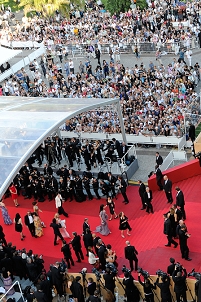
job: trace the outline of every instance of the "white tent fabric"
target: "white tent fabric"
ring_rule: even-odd
[[[18,54],[22,52],[22,50],[13,50],[8,48],[2,47],[0,45],[0,65],[5,63],[9,61],[12,58],[18,55]]]

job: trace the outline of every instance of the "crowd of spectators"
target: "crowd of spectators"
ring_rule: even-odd
[[[185,132],[184,117],[185,113],[194,114],[199,114],[198,94],[194,91],[200,79],[200,67],[198,63],[191,67],[191,55],[188,48],[192,42],[192,37],[199,38],[199,29],[201,8],[197,2],[188,3],[184,6],[162,2],[155,1],[148,4],[149,9],[140,11],[138,7],[110,18],[109,13],[103,12],[92,2],[88,3],[88,9],[84,12],[72,14],[69,20],[62,18],[58,13],[54,19],[46,20],[40,16],[31,19],[23,18],[22,24],[17,24],[15,29],[12,33],[7,25],[1,32],[1,37],[10,40],[43,42],[47,47],[46,54],[30,63],[29,70],[23,68],[4,82],[0,91],[3,95],[67,98],[120,98],[126,133],[137,135],[160,135],[181,137]],[[122,43],[131,42],[138,49],[138,42],[168,43],[169,39],[174,44],[181,40],[185,42],[179,52],[179,59],[175,58],[166,66],[162,65],[161,50],[157,51],[156,62],[150,61],[149,65],[141,64],[133,64],[129,67],[124,66],[121,61],[120,50]],[[121,133],[117,112],[112,108],[101,108],[96,111],[91,111],[80,115],[66,122],[65,130],[72,131],[113,133]],[[87,41],[87,57],[79,63],[78,70],[75,70],[73,59],[68,59],[68,51],[66,47],[69,42],[74,48]],[[101,54],[101,45],[107,41],[111,47],[109,47],[108,60],[100,60]],[[177,28],[172,25],[171,21],[185,21],[189,21],[190,26],[182,29],[182,25]],[[98,62],[97,66],[93,71],[90,54],[94,55]]]

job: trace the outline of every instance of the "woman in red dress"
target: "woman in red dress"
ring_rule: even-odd
[[[12,183],[9,189],[9,190],[11,194],[12,199],[16,207],[20,206],[19,205],[17,200],[18,194],[17,195],[17,190],[14,184]]]

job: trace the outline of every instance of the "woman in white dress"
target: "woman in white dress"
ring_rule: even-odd
[[[65,219],[63,220],[60,219],[60,216],[57,212],[54,217],[56,220],[57,224],[61,224],[62,228],[60,228],[60,232],[63,237],[66,238],[70,238],[70,236],[66,229],[66,223]]]

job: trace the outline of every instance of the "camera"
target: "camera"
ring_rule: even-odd
[[[123,273],[131,273],[131,270],[125,267],[127,266],[123,265],[122,270]]]
[[[148,279],[150,276],[150,274],[146,271],[141,268],[138,268],[137,272],[141,274],[144,278]]]
[[[84,279],[85,277],[87,272],[87,268],[83,268],[79,273],[83,276]]]
[[[115,276],[117,275],[118,271],[114,264],[112,263],[107,263],[105,267],[109,269],[111,273]]]
[[[188,278],[190,276],[194,277],[198,280],[200,280],[201,278],[201,273],[197,272],[195,272],[195,269],[191,269],[193,270],[189,273],[188,274]]]
[[[92,273],[94,273],[97,279],[97,281],[101,279],[101,275],[99,271],[95,268],[93,268],[92,271]]]
[[[67,268],[67,266],[64,260],[62,258],[62,262],[60,263],[59,264],[59,272],[61,273],[65,273]]]
[[[159,269],[156,271],[156,275],[158,275],[158,277],[167,278],[168,276],[168,274],[163,271]]]
[[[181,272],[183,270],[182,265],[178,262],[176,262],[175,266],[176,270]]]

